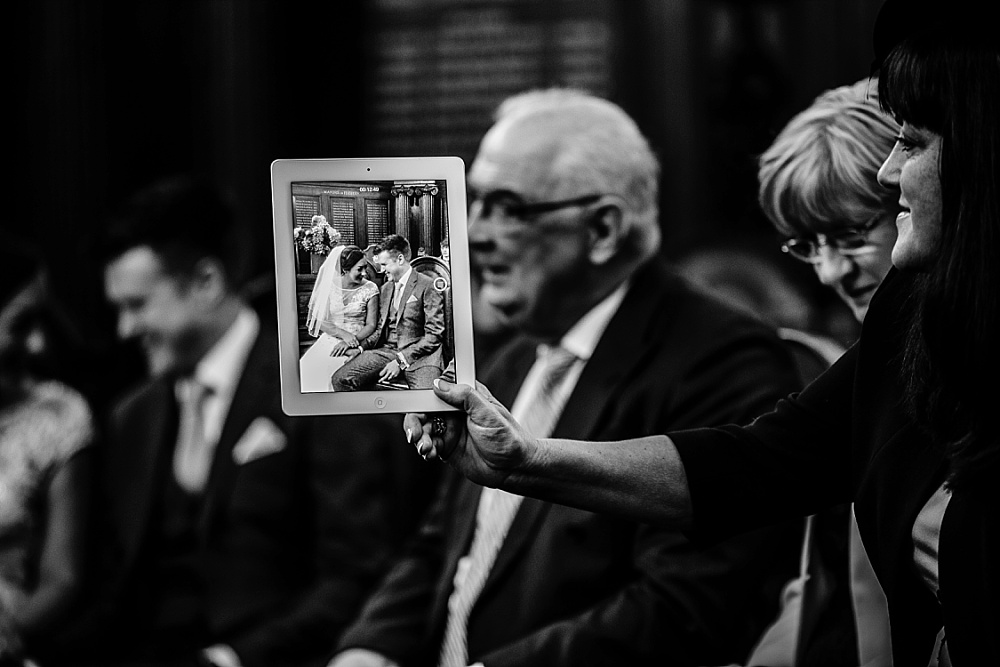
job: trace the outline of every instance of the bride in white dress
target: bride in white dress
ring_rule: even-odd
[[[331,252],[320,268],[308,305],[307,326],[309,333],[319,338],[300,359],[301,390],[305,393],[333,391],[330,380],[332,375],[348,358],[345,353],[360,346],[359,342],[375,331],[379,314],[379,291],[377,286],[365,277],[366,259],[362,250],[356,246],[337,246]]]

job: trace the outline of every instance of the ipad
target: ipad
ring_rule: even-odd
[[[410,157],[394,158],[278,159],[271,166],[281,394],[283,411],[292,416],[311,415],[424,412],[453,410],[433,394],[432,381],[448,368],[459,383],[475,384],[464,162],[459,157]]]

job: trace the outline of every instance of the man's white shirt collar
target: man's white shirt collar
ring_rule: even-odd
[[[561,339],[559,345],[563,348],[571,352],[579,359],[585,361],[589,360],[592,355],[611,320],[619,308],[627,292],[630,281],[626,281],[579,319]]]
[[[398,281],[398,286],[401,291],[405,286],[413,270],[412,265],[408,269]]]
[[[205,422],[206,437],[211,441],[216,440],[221,432],[222,425],[251,349],[258,335],[260,324],[258,317],[251,309],[243,306],[232,324],[223,335],[209,350],[197,364],[192,375],[194,380],[210,389],[211,393],[205,408]],[[178,384],[176,391],[181,392],[182,379]]]

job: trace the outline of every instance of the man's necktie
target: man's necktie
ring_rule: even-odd
[[[519,506],[522,497],[496,489],[486,488],[481,495],[477,516],[477,526],[469,552],[460,564],[454,587],[448,604],[449,614],[439,661],[440,667],[466,667],[468,663],[466,633],[468,616],[483,587]],[[543,364],[541,376],[519,422],[536,437],[547,437],[551,432],[562,410],[567,392],[558,391],[567,373],[578,357],[560,347],[546,348],[536,363]]]
[[[392,299],[392,303],[390,315],[395,318],[398,313],[399,309],[399,302],[402,290],[399,282],[394,280],[394,285]]]
[[[204,488],[207,480],[214,448],[213,443],[208,442],[205,433],[205,402],[212,389],[192,379],[182,383],[180,394],[180,419],[177,444],[174,452],[173,467],[175,477],[180,486],[191,493],[200,493]]]

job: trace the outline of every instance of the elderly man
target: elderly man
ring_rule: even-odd
[[[582,93],[550,89],[518,96],[503,103],[470,169],[470,243],[482,304],[520,335],[485,364],[479,376],[530,430],[539,435],[607,440],[661,433],[671,428],[748,420],[795,386],[795,369],[775,334],[689,288],[657,259],[660,238],[657,206],[658,162],[633,121],[616,105]],[[412,550],[396,563],[342,639],[336,667],[389,664],[458,666],[555,665],[716,664],[740,660],[774,610],[775,590],[767,587],[794,572],[795,537],[778,530],[748,535],[701,552],[683,534],[486,489],[455,475],[447,478]]]
[[[105,292],[118,313],[118,334],[141,343],[152,376],[118,405],[109,428],[103,480],[107,534],[101,535],[112,580],[101,583],[106,598],[93,615],[104,632],[92,662],[101,665],[175,666],[201,664],[224,666],[310,665],[327,660],[340,631],[353,616],[406,533],[408,508],[419,502],[414,490],[419,471],[400,462],[398,422],[393,419],[344,417],[290,418],[282,412],[278,392],[277,332],[251,308],[236,288],[237,228],[232,212],[211,187],[195,179],[183,177],[155,183],[132,198],[111,223],[105,258]]]

